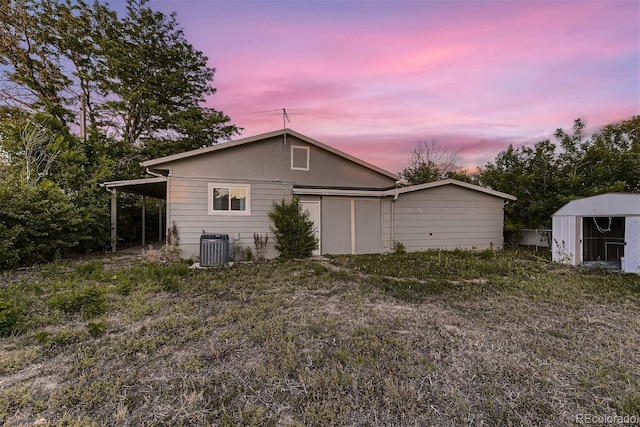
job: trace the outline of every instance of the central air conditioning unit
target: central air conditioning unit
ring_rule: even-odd
[[[229,243],[229,237],[227,234],[211,233],[203,233],[200,238],[200,266],[205,267],[227,264],[228,261]]]

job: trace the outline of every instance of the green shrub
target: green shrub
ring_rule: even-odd
[[[43,260],[51,260],[75,248],[82,239],[89,238],[83,232],[83,219],[81,210],[75,206],[73,200],[54,184],[46,182],[33,186],[14,180],[0,180],[0,250],[0,270],[13,268],[24,265],[30,265]]]
[[[295,196],[288,204],[284,199],[279,203],[273,202],[272,208],[268,215],[275,225],[270,227],[276,238],[277,243],[275,247],[280,253],[280,257],[284,259],[303,258],[311,256],[313,250],[318,247],[318,241],[315,235],[315,229],[314,224],[309,218],[309,212],[303,210],[299,199]]]

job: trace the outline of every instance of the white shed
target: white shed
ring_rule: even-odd
[[[609,193],[576,200],[568,203],[552,215],[552,256],[554,261],[575,265],[580,265],[586,262],[599,261],[610,263],[619,263],[622,270],[626,272],[640,273],[640,194],[618,193]]]

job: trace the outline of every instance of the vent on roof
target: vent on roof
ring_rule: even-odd
[[[200,266],[205,267],[226,264],[228,261],[228,256],[229,238],[227,234],[211,233],[205,233],[201,235],[200,242]]]

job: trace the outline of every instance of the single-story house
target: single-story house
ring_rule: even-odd
[[[640,194],[620,193],[609,193],[571,201],[552,215],[552,256],[554,261],[575,265],[592,262],[618,263],[623,271],[640,273]]]
[[[516,199],[511,195],[451,179],[420,185],[399,187],[397,175],[289,129],[275,131],[140,163],[153,178],[105,183],[105,187],[112,192],[112,217],[118,213],[115,204],[117,191],[130,192],[166,200],[166,224],[176,224],[179,236],[179,248],[184,257],[196,257],[199,253],[200,236],[203,232],[228,234],[231,246],[254,249],[254,233],[270,236],[267,257],[277,256],[268,216],[272,203],[298,196],[315,224],[319,245],[316,254],[347,254],[384,253],[392,251],[396,242],[402,243],[408,251],[463,248],[500,248],[503,244],[504,204]],[[112,239],[115,247],[117,221],[112,218]]]

